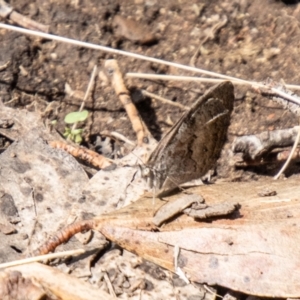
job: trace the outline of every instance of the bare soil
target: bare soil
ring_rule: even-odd
[[[19,12],[39,22],[50,25],[50,32],[58,35],[155,57],[188,65],[193,61],[197,67],[253,81],[263,81],[270,77],[276,81],[284,80],[286,83],[297,84],[298,80],[299,14],[298,6],[288,6],[278,1],[222,1],[218,2],[204,1],[169,1],[163,4],[156,1],[88,1],[84,3],[77,1],[66,3],[62,1],[38,1],[29,3],[25,1],[11,1],[11,5]],[[50,101],[56,109],[47,113],[50,119],[58,119],[58,128],[62,133],[64,129],[63,117],[69,112],[78,110],[92,70],[95,64],[101,67],[105,59],[117,58],[123,72],[141,72],[157,74],[182,74],[193,75],[181,70],[130,58],[117,56],[53,41],[32,38],[18,33],[1,30],[1,46],[0,61],[1,65],[11,60],[9,67],[1,72],[0,96],[4,103],[11,100],[10,105],[21,107],[32,106],[33,102],[42,112]],[[197,83],[128,79],[127,84],[139,110],[154,136],[159,139],[182,114],[182,110],[142,96],[140,92],[143,89],[176,102],[189,106],[209,86]],[[236,87],[235,108],[229,133],[229,142],[236,136],[297,125],[296,117],[276,104],[246,87]],[[91,99],[87,100],[86,107],[91,113],[85,128],[85,138],[86,144],[94,142],[96,136],[105,131],[117,131],[131,139],[135,139],[130,123],[122,106],[109,84],[98,79]],[[132,31],[132,39],[120,36],[120,30],[113,21],[116,15],[134,19],[139,23],[138,32]],[[135,40],[135,34],[142,40],[150,34],[154,35],[156,40],[150,45],[144,45]],[[76,94],[72,97],[66,94],[65,89],[67,83]]]

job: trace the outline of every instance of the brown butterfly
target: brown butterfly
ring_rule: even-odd
[[[230,119],[233,108],[234,94],[234,89],[231,82],[226,81],[211,88],[201,97],[197,101],[177,122],[168,133],[164,136],[150,156],[146,164],[142,169],[142,176],[147,180],[150,187],[153,188],[156,194],[160,195],[177,187],[181,184],[202,177],[213,167],[220,155],[222,149],[227,137],[227,130],[230,123]]]

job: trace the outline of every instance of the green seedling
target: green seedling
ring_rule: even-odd
[[[86,110],[84,110],[80,112],[72,112],[66,115],[64,121],[67,124],[71,125],[81,121],[85,121],[86,120],[88,116],[88,111]],[[65,131],[63,135],[65,138],[71,140],[76,143],[79,144],[82,142],[82,135],[83,129],[76,129],[73,125],[72,128],[68,127],[65,128]]]

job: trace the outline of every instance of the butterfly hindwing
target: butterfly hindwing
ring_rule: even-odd
[[[230,116],[233,109],[234,91],[232,83],[228,81],[211,88],[188,110],[163,138],[158,145],[149,158],[146,166],[154,179],[155,185],[157,190],[161,189],[166,190],[171,189],[185,182],[199,178],[207,173],[214,165],[219,156],[227,137],[227,130],[230,123]]]

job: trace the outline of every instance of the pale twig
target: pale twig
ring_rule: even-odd
[[[49,32],[49,26],[37,22],[17,12],[3,0],[0,0],[0,17],[5,18],[6,18],[23,27],[28,28],[33,30],[37,30],[45,32]]]
[[[213,76],[227,80],[238,81],[246,83],[244,84],[249,84],[248,81],[233,77],[197,68],[167,61],[139,54],[137,54],[125,51],[99,45],[80,41],[72,39],[50,34],[39,32],[5,24],[0,23],[0,28],[16,31],[21,33],[39,37],[47,39],[66,43],[82,47],[96,50],[100,50],[106,52],[119,55],[122,55],[155,63],[161,64],[177,68],[193,72],[205,74],[211,76]]]
[[[218,83],[223,81],[222,79],[208,78],[195,77],[187,76],[162,75],[149,74],[135,73],[127,73],[126,75],[127,77],[136,78],[146,79],[169,80],[192,81],[198,81],[208,83]],[[244,81],[236,80],[238,81],[232,80],[231,80],[234,84],[245,85],[250,85],[254,88],[257,89],[267,89],[271,91],[272,93],[299,105],[300,105],[300,102],[298,98],[292,95],[287,93],[284,91],[277,88],[266,85],[262,83],[248,81],[242,80]],[[300,86],[294,85],[285,85],[286,88],[300,89]]]
[[[142,94],[145,96],[147,96],[151,98],[156,99],[164,103],[178,107],[182,109],[187,110],[190,108],[179,103],[171,101],[171,100],[161,97],[155,94],[149,92],[145,90],[142,90]]]
[[[279,88],[271,88],[271,91],[277,95],[282,97],[283,98],[284,98],[291,101],[292,102],[297,104],[300,105],[300,102],[298,98],[283,91],[278,89]]]
[[[83,110],[85,103],[87,99],[90,94],[91,90],[94,86],[96,73],[97,71],[97,66],[95,65],[92,72],[88,86],[83,100],[79,109],[79,113],[80,112]],[[78,122],[74,123],[71,130],[74,131],[76,129]]]
[[[80,41],[72,39],[50,34],[40,32],[0,23],[0,28],[16,31],[21,33],[48,39],[66,43],[81,47],[97,50],[99,50],[113,54],[122,55],[151,62],[165,65],[189,71],[208,75],[223,79],[233,81],[236,85],[238,81],[242,84],[255,86],[253,87],[265,88],[266,86],[262,84],[241,79],[234,77],[216,73],[216,72],[209,71],[202,69],[171,62],[139,54],[137,54],[125,51],[99,45]],[[275,94],[278,90],[270,88]],[[295,101],[295,99],[291,98],[291,101]]]
[[[188,66],[163,60],[150,57],[143,55],[115,49],[108,47],[80,41],[59,36],[40,32],[0,23],[0,28],[16,31],[21,33],[58,41],[78,46],[92,49],[99,50],[110,53],[122,55],[151,62],[165,65],[189,71],[197,73],[200,73],[232,81],[236,83],[239,82],[245,84],[252,85],[259,88],[265,88],[266,86],[262,84],[241,79],[237,78],[198,68]],[[299,103],[294,98],[289,95],[287,98],[294,102]],[[274,93],[278,93],[276,89],[270,88]],[[285,93],[280,92],[279,95],[286,97]]]
[[[111,295],[116,299],[117,299],[117,297],[115,293],[114,289],[110,280],[106,272],[105,271],[103,272],[105,283],[106,281],[106,284],[110,294]]]
[[[281,174],[285,171],[289,164],[295,152],[299,142],[300,138],[300,126],[299,126],[297,135],[292,149],[290,153],[288,158],[280,170],[277,174],[278,175],[274,176],[274,179],[277,180]]]
[[[62,252],[54,253],[43,255],[32,257],[27,258],[10,262],[6,263],[0,264],[0,269],[2,269],[15,266],[26,264],[39,261],[48,260],[62,257],[71,256],[82,254],[86,251],[82,249],[78,249],[76,250],[71,250]]]
[[[178,261],[180,253],[180,247],[177,245],[175,245],[174,248],[174,255],[173,253],[174,261],[174,270],[177,275],[187,284],[191,283],[190,282],[190,281],[182,270],[178,265]]]
[[[138,73],[129,72],[124,75],[128,78],[133,78],[146,79],[155,80],[176,81],[185,81],[207,83],[212,83],[216,84],[220,83],[224,81],[223,79],[212,78],[198,77],[193,76],[173,75],[160,75],[156,74]],[[240,85],[256,85],[259,83],[255,82],[247,81],[248,82],[237,80],[239,81],[231,80],[233,84]],[[296,90],[300,90],[300,85],[295,85],[285,84],[285,87],[289,89]],[[282,92],[277,93],[280,95],[281,93]]]
[[[109,134],[114,138],[124,142],[130,145],[135,147],[136,146],[135,142],[132,141],[127,138],[123,135],[117,132],[114,131]]]
[[[223,297],[215,292],[209,287],[205,284],[203,285],[204,289],[205,289],[210,293],[216,297],[223,298]]]

